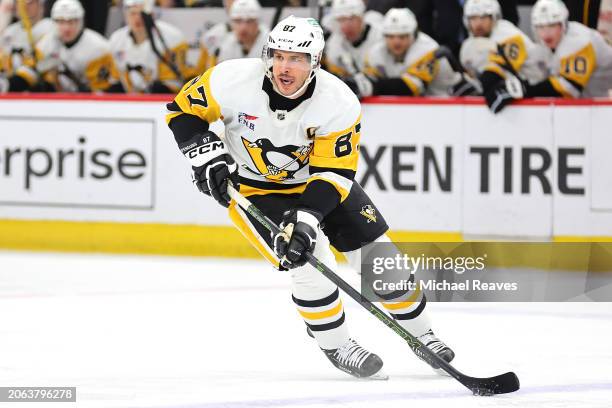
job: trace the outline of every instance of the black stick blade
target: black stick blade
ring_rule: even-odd
[[[474,395],[487,396],[498,394],[510,393],[518,390],[520,387],[519,379],[514,372],[507,372],[507,373],[488,378],[478,378],[468,377],[462,383],[473,392]]]

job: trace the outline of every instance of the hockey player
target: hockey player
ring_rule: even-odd
[[[22,0],[25,6],[22,10],[17,1],[19,21],[8,26],[0,38],[0,48],[2,56],[2,70],[5,75],[9,76],[14,74],[18,68],[25,64],[33,65],[34,61],[34,46],[44,35],[53,29],[53,22],[47,18],[43,18],[44,6],[44,0]]]
[[[229,210],[230,219],[257,250],[278,269],[290,271],[293,300],[308,329],[333,365],[356,377],[379,376],[383,363],[379,357],[363,348],[350,336],[338,287],[305,262],[305,253],[312,253],[333,269],[337,266],[330,244],[345,254],[351,265],[359,270],[361,248],[376,242],[390,242],[385,233],[388,228],[384,220],[364,191],[353,179],[356,171],[361,133],[361,110],[358,100],[342,81],[319,68],[324,45],[323,33],[315,19],[290,16],[279,23],[269,35],[262,59],[242,59],[225,61],[185,85],[168,108],[167,120],[180,149],[192,166],[193,182],[201,192],[211,196]],[[418,336],[426,345],[449,362],[454,356],[453,352],[433,334],[425,308],[426,300],[418,289],[404,302],[384,303],[399,323]],[[229,180],[270,218],[281,225],[287,235],[273,236],[233,202],[226,192]],[[223,140],[208,126],[221,119],[225,126]]]
[[[120,91],[121,87],[108,42],[104,37],[94,31],[83,27],[84,9],[77,0],[58,0],[52,7],[51,16],[55,24],[56,29],[44,36],[36,46],[37,64],[32,66],[22,66],[8,80],[0,81],[0,91],[20,91],[37,89],[51,90],[61,92]]]
[[[364,61],[364,73],[359,73],[354,76],[354,82],[360,96],[383,95],[395,95],[418,96],[422,95],[441,96],[446,96],[453,92],[453,88],[457,90],[457,94],[464,95],[475,91],[475,87],[464,79],[459,73],[454,72],[446,59],[436,57],[436,52],[439,47],[438,43],[426,34],[418,31],[417,19],[408,8],[392,8],[387,12],[383,21],[382,28],[385,39],[374,45],[366,54]]]
[[[155,21],[156,30],[152,30],[152,34],[156,47],[162,58],[154,53],[142,14],[146,0],[124,0],[123,5],[125,18],[127,25],[114,32],[110,38],[110,45],[125,91],[133,93],[174,93],[180,89],[187,74],[186,59],[188,45],[181,31],[177,28],[162,21]]]
[[[488,105],[493,112],[498,112],[501,106],[497,102],[501,96],[511,98],[506,89],[505,81],[509,74],[516,73],[521,79],[531,83],[539,82],[545,77],[544,60],[542,49],[531,41],[523,32],[510,22],[501,18],[501,9],[497,0],[467,0],[464,7],[464,23],[470,35],[464,42],[461,49],[461,62],[470,71],[477,73],[481,82],[484,95]],[[488,46],[483,38],[490,40]]]
[[[353,76],[364,69],[364,58],[367,51],[376,43],[382,40],[382,34],[380,27],[368,24],[364,19],[365,6],[362,0],[333,0],[330,13],[339,25],[339,30],[335,30],[328,39],[324,64],[328,71],[342,78]]]
[[[531,21],[536,38],[546,47],[546,57],[549,76],[537,84],[525,84],[525,97],[538,96],[591,97],[608,96],[608,92],[612,87],[612,47],[607,43],[599,32],[576,22],[568,22],[568,10],[562,2],[557,0],[539,0],[532,9]]]
[[[231,32],[227,35],[219,46],[217,62],[221,62],[229,59],[244,58],[254,58],[260,56],[266,41],[269,29],[260,23],[261,11],[261,7],[257,0],[235,0],[232,4],[229,14],[231,21]]]
[[[232,30],[231,26],[229,22],[221,22],[216,24],[201,35],[200,42],[200,55],[195,68],[195,76],[213,66],[216,65],[219,51],[219,47],[225,38]],[[224,0],[223,3],[225,9],[229,17],[229,12],[234,0]]]

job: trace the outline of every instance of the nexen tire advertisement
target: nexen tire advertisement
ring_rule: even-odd
[[[463,234],[467,237],[487,237],[549,239],[556,237],[612,237],[612,161],[608,158],[612,143],[609,133],[612,110],[611,105],[561,106],[545,105],[513,107],[495,117],[482,105],[381,103],[363,104],[361,157],[357,177],[393,229],[401,231]],[[224,208],[195,190],[190,179],[190,167],[179,151],[165,123],[165,107],[163,101],[78,101],[0,100],[2,135],[0,139],[0,219],[51,220],[202,225],[231,225]]]

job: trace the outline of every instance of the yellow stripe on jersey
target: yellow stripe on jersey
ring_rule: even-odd
[[[212,94],[210,86],[210,77],[215,67],[208,69],[202,76],[196,78],[184,85],[177,95],[174,100],[184,114],[185,113],[197,116],[209,123],[213,123],[221,117],[221,109],[219,105]],[[177,115],[171,114],[166,117],[167,123]]]
[[[419,96],[421,93],[421,89],[419,85],[415,83],[413,79],[408,75],[406,74],[402,74],[400,78],[403,80],[406,85],[412,92],[413,96]]]
[[[568,90],[564,87],[561,81],[561,78],[555,77],[550,77],[549,80],[556,91],[564,97],[568,98],[572,98],[574,95]]]
[[[309,158],[309,165],[315,167],[350,170],[356,171],[358,162],[359,153],[358,149],[360,138],[360,128],[361,114],[354,123],[346,129],[320,136],[314,138],[313,148]]]
[[[505,56],[513,69],[517,72],[521,69],[527,58],[527,52],[524,38],[520,35],[516,35],[505,40],[500,43],[502,47]],[[500,67],[507,65],[507,63],[503,56],[496,52],[491,52],[489,55],[489,61],[492,65],[496,65]]]
[[[183,42],[174,47],[166,52],[163,57],[175,64],[178,70],[183,77],[187,77],[188,71],[186,61],[186,57],[189,47],[186,42]],[[160,61],[158,64],[158,76],[160,81],[165,81],[178,79],[177,76],[168,65]]]
[[[561,59],[560,62],[560,75],[565,78],[573,82],[578,84],[584,88],[589,81],[592,74],[596,67],[596,54],[593,46],[590,42],[589,44],[577,52]]]
[[[262,189],[250,186],[243,184],[240,185],[240,193],[245,197],[249,197],[255,195],[280,194],[301,194],[305,189],[307,184],[303,183],[296,186],[292,188],[284,189]]]
[[[337,76],[341,77],[345,77],[349,75],[348,71],[340,66],[332,63],[329,58],[325,58],[324,61],[323,65],[325,66],[327,71]]]
[[[112,82],[116,81],[119,77],[112,54],[108,53],[100,57],[89,62],[85,71],[85,77],[87,78],[89,87],[93,91],[101,91],[105,90],[110,86]]]
[[[352,180],[348,180],[341,176],[334,173],[328,172],[318,173],[308,179],[307,184],[308,184],[316,180],[321,180],[329,183],[333,185],[340,195],[340,202],[342,202],[349,196],[350,190],[349,184],[352,186]],[[347,182],[343,183],[337,179],[343,179]]]
[[[367,55],[364,60],[364,66],[363,73],[369,76],[373,77],[377,77],[379,78],[383,76],[381,72],[376,67],[371,65],[369,61],[369,57]]]
[[[230,218],[236,227],[257,251],[273,265],[278,268],[279,262],[275,255],[271,251],[263,242],[263,239],[257,236],[257,231],[253,228],[241,209],[237,206],[236,202],[232,200],[228,209]]]
[[[298,308],[298,311],[301,316],[306,319],[315,320],[322,319],[334,316],[342,312],[343,308],[341,299],[336,306],[331,309],[325,311],[315,312],[307,312],[303,311]]]
[[[439,68],[439,63],[435,56],[435,51],[430,51],[423,56],[410,66],[407,70],[408,74],[420,79],[425,83],[430,83],[437,75]]]

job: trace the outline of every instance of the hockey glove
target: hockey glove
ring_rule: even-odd
[[[450,94],[453,96],[472,96],[481,94],[480,84],[476,80],[472,79],[465,75],[462,75],[460,80],[450,88]]]
[[[484,96],[487,104],[490,110],[495,114],[496,114],[503,110],[507,105],[511,103],[514,99],[510,94],[507,89],[505,83],[501,82],[500,84],[489,89],[484,92]]]
[[[192,181],[199,191],[207,195],[211,196],[224,207],[228,207],[231,199],[227,191],[228,185],[228,180],[230,180],[236,189],[239,185],[238,178],[238,169],[235,162],[228,152],[223,141],[214,133],[210,131],[207,131],[202,134],[195,136],[186,142],[179,145],[181,151],[192,165]]]
[[[273,236],[274,251],[280,260],[280,266],[287,269],[303,266],[306,262],[305,254],[314,252],[316,242],[316,237],[321,217],[319,213],[309,210],[292,209],[284,213],[282,221],[280,225],[282,232]]]
[[[349,88],[355,93],[358,98],[368,97],[373,95],[374,91],[374,86],[372,81],[369,77],[364,74],[360,72],[350,77],[345,78],[344,81]]]

